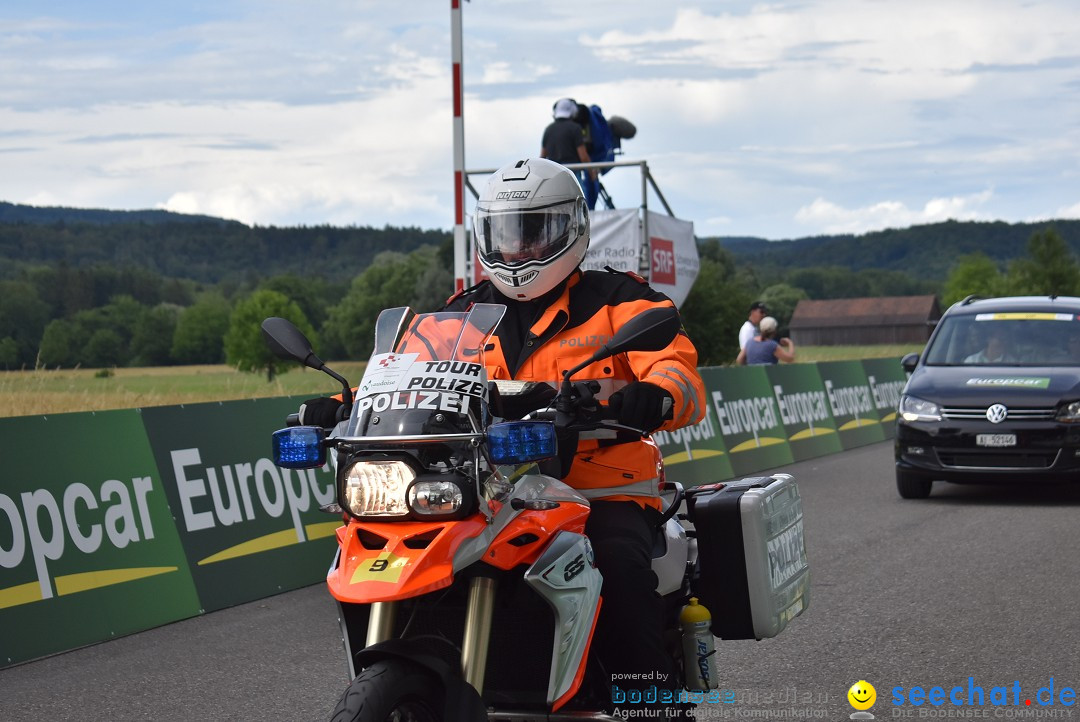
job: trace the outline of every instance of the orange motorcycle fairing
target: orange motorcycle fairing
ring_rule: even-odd
[[[559,507],[551,510],[537,511],[526,510],[517,515],[494,539],[484,557],[484,562],[503,570],[510,570],[519,565],[535,562],[553,534],[564,530],[583,534],[589,509],[587,505],[568,502],[561,502]]]
[[[327,576],[329,591],[334,598],[342,602],[364,604],[410,598],[449,586],[453,580],[454,554],[462,543],[483,533],[487,526],[484,516],[477,514],[465,519],[424,522],[369,522],[351,521],[339,537],[339,556]]]

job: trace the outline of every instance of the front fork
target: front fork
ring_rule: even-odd
[[[461,660],[464,678],[478,693],[482,694],[490,641],[495,595],[495,580],[489,577],[477,576],[471,579],[467,602]],[[392,638],[398,602],[376,602],[371,603],[365,643],[366,648]]]

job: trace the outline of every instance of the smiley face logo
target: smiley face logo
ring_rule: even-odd
[[[860,680],[850,687],[847,694],[848,700],[854,709],[862,711],[867,710],[873,706],[876,700],[876,690],[872,685],[864,680]]]

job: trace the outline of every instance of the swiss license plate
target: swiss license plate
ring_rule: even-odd
[[[1008,447],[1016,445],[1017,439],[1015,434],[978,434],[976,437],[976,444],[980,446],[989,447]]]

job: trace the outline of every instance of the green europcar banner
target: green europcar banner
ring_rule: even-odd
[[[670,432],[663,431],[652,434],[652,438],[659,446],[663,454],[666,479],[680,483],[686,488],[733,478],[734,473],[724,439],[720,432],[710,393],[706,387],[706,399],[701,400],[705,407],[705,417],[700,423]]]
[[[150,449],[139,410],[114,411],[0,419],[0,456],[4,463],[0,483],[0,667],[114,638],[200,614],[200,604],[167,500],[163,480]]]
[[[816,364],[823,383],[827,399],[843,449],[849,449],[868,444],[883,441],[885,437],[880,418],[862,363],[858,361],[837,361]]]
[[[899,398],[909,376],[901,367],[899,358],[866,359],[861,362],[871,391],[871,396],[879,413],[885,438],[893,438],[895,434],[895,424]]]
[[[149,408],[142,410],[148,438],[164,480],[164,487],[204,611],[211,611],[261,598],[324,580],[335,546],[335,529],[341,525],[341,516],[320,512],[319,507],[334,501],[334,476],[331,464],[319,470],[287,470],[273,465],[271,435],[298,406],[294,398],[275,398],[243,401]]]
[[[794,459],[766,371],[762,365],[728,368],[704,368],[700,370],[716,417],[716,425],[728,452],[732,473],[730,478],[738,478],[759,471],[791,463]]]
[[[790,448],[795,461],[801,461],[823,455],[838,452],[842,449],[837,429],[830,410],[824,385],[815,364],[784,364],[764,367],[768,376]]]

